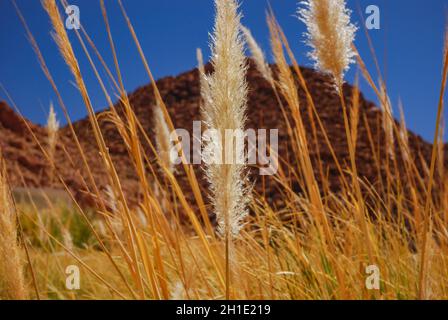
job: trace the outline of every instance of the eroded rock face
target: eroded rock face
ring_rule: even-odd
[[[95,200],[85,189],[85,182],[91,186],[89,177],[69,128],[61,128],[55,159],[57,169],[56,177],[51,173],[50,166],[20,117],[4,103],[0,103],[0,145],[7,164],[12,183],[16,186],[63,188],[57,177],[58,173],[84,205],[94,205]],[[254,65],[250,62],[247,78],[249,86],[247,128],[260,129],[279,129],[279,156],[294,166],[299,166],[288,135],[286,123],[270,86],[255,69]],[[303,68],[303,73],[323,124],[341,165],[349,164],[347,143],[339,99],[333,89],[330,79],[310,69]],[[199,110],[200,100],[199,75],[196,69],[174,77],[169,77],[159,80],[157,84],[176,128],[182,128],[192,131],[193,122],[201,119]],[[377,143],[385,140],[381,124],[382,114],[378,108],[360,96],[360,116],[357,146],[357,160],[359,175],[374,184],[384,172],[379,172],[371,152],[369,136]],[[128,155],[125,145],[114,124],[107,120],[105,112],[98,114],[102,131],[127,196],[133,205],[139,202],[141,191],[133,165]],[[306,97],[303,90],[299,90],[302,114],[308,137],[311,155],[314,163],[319,155],[323,165],[323,170],[329,177],[329,187],[336,192],[340,186],[337,169],[321,131],[317,129],[317,143],[312,134],[311,120],[308,116]],[[85,119],[74,123],[74,128],[79,138],[81,145],[99,189],[103,190],[108,185],[108,176],[98,152],[89,121]],[[150,139],[154,137],[152,108],[156,103],[151,85],[145,85],[129,95],[131,105]],[[252,178],[258,191],[265,195],[268,201],[278,206],[282,205],[282,195],[273,179],[269,177],[262,178],[256,174],[252,174]],[[410,145],[415,157],[421,155],[423,159],[429,159],[432,146],[410,132]],[[177,171],[178,179],[188,199],[195,203],[191,191],[181,165]],[[36,125],[29,124],[44,148],[46,148],[46,130]],[[200,166],[193,166],[205,195],[207,186]],[[350,107],[352,93],[352,86],[344,85],[344,94]],[[144,143],[145,154],[153,161],[154,157],[148,145]],[[380,159],[386,159],[386,150],[380,147]],[[297,182],[292,181],[293,190],[301,192]],[[320,176],[317,164],[315,167],[316,178]],[[400,151],[396,148],[396,155],[400,158]],[[117,104],[118,111],[122,113],[121,106]],[[386,164],[381,160],[381,168]],[[212,68],[208,64],[207,71]],[[285,167],[286,174],[290,171]]]
[[[41,178],[45,173],[46,165],[40,151],[38,153],[37,144],[32,141],[27,125],[40,136],[42,136],[42,128],[38,127],[23,119],[11,108],[4,102],[0,102],[0,144],[1,152],[6,161],[9,173],[9,179],[14,186],[24,185],[25,184],[32,187],[39,187],[41,183]]]
[[[0,126],[10,131],[19,135],[23,134],[26,130],[26,126],[18,114],[12,109],[4,102],[0,101]]]

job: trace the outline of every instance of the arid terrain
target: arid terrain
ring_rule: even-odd
[[[238,0],[214,0],[214,27],[210,31],[210,56],[205,58],[200,48],[196,52],[198,69],[155,81],[152,69],[138,37],[141,26],[136,31],[121,0],[117,1],[122,19],[109,19],[109,1],[100,0],[101,13],[94,26],[108,33],[108,52],[90,37],[86,29],[65,23],[62,9],[75,16],[77,6],[67,6],[66,1],[42,0],[42,5],[51,25],[52,38],[70,78],[56,81],[54,67],[43,50],[29,20],[16,3],[12,3],[56,100],[50,103],[46,126],[35,125],[20,115],[21,106],[14,103],[17,88],[4,89],[8,102],[0,102],[0,299],[11,299],[274,300],[448,299],[448,148],[444,141],[444,101],[448,79],[448,32],[443,42],[441,73],[435,73],[430,96],[437,90],[439,94],[424,106],[430,115],[436,111],[432,144],[408,130],[404,115],[413,108],[395,108],[384,73],[377,62],[374,77],[364,59],[377,59],[373,45],[369,58],[359,52],[356,39],[360,31],[345,0],[306,0],[299,2],[296,15],[306,29],[303,40],[314,69],[300,66],[290,43],[299,39],[288,39],[272,7],[267,9],[271,63],[242,19],[242,7]],[[121,70],[121,51],[134,49],[139,55],[149,83],[128,94],[124,79],[131,70]],[[116,24],[121,24],[136,46],[129,47],[115,46]],[[84,105],[77,105],[65,98],[62,80],[76,86]],[[93,92],[85,75],[92,70],[102,92]],[[239,134],[249,129],[258,130],[256,140],[241,141]],[[358,82],[373,93],[378,105],[368,101],[359,89]],[[86,114],[86,119],[72,122],[68,117],[73,108]],[[264,176],[260,171],[266,159],[274,162],[275,170]],[[200,161],[174,163],[173,158],[186,160],[196,151],[201,151]],[[94,94],[104,94],[108,105],[94,105]],[[358,72],[352,84],[345,76],[351,68]],[[267,141],[260,143],[260,130],[268,128]],[[244,150],[257,151],[258,163]],[[271,135],[278,130],[278,149]],[[207,134],[194,135],[198,127]],[[198,150],[184,148],[188,143]],[[106,63],[112,56],[114,64]]]
[[[0,102],[0,139],[12,186],[17,187],[48,188],[64,189],[59,181],[50,179],[50,168],[38,145],[29,130],[30,128],[41,143],[46,141],[46,129],[23,119],[4,102]],[[290,163],[294,162],[285,122],[272,88],[251,63],[247,78],[249,84],[248,119],[247,128],[279,129],[279,157]],[[348,151],[341,108],[338,97],[329,78],[311,69],[303,68],[303,73],[315,103],[316,108],[333,146],[337,157],[341,163],[348,164]],[[166,77],[156,83],[167,106],[176,128],[183,128],[192,131],[193,121],[200,121],[200,92],[198,70],[193,70],[174,77]],[[361,93],[360,98],[360,117],[357,146],[357,163],[359,170],[359,175],[375,185],[378,181],[378,173],[385,174],[382,169],[380,172],[371,151],[371,145],[383,140],[384,136],[381,123],[383,117],[380,108],[365,99]],[[82,180],[87,178],[69,129],[65,127],[60,129],[56,157],[58,171],[83,205],[92,205],[92,200],[83,188]],[[138,182],[123,141],[114,124],[107,120],[106,111],[97,114],[107,144],[126,192],[131,202],[136,204],[140,196]],[[310,144],[310,152],[314,161],[319,154],[323,164],[323,171],[328,176],[331,190],[338,191],[340,180],[332,157],[321,131],[317,127],[317,149],[308,115],[304,111],[304,121]],[[104,189],[106,184],[104,167],[99,159],[98,149],[94,140],[90,138],[93,134],[88,119],[78,121],[73,124],[92,171],[99,186]],[[155,102],[152,87],[146,84],[128,95],[135,113],[150,138],[154,137],[153,128],[153,109]],[[421,159],[417,163],[430,158],[431,145],[413,133],[409,131],[409,142],[414,158]],[[270,202],[281,207],[282,197],[276,190],[274,182],[267,176],[265,194]],[[383,148],[378,150],[380,157],[379,162],[383,170],[387,151]],[[352,85],[345,84],[344,94],[348,102],[352,97]],[[299,89],[302,109],[307,110],[305,94]],[[200,166],[195,166],[196,173],[200,178],[203,173]],[[257,189],[262,192],[261,179],[257,179]],[[146,151],[150,158],[155,158],[149,147]],[[186,191],[188,187],[184,177],[178,177],[183,180]],[[204,180],[201,178],[203,190],[207,188]],[[314,173],[319,176],[317,165]],[[292,187],[299,192],[299,186]]]

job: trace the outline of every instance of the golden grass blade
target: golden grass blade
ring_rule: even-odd
[[[127,219],[129,228],[125,228],[128,235],[128,239],[131,243],[130,245],[134,266],[134,278],[139,288],[141,297],[144,298],[144,291],[141,277],[140,276],[136,252],[135,251],[135,227],[133,224],[130,212],[126,202],[118,175],[114,167],[112,160],[100,129],[100,127],[85,84],[81,72],[79,65],[68,37],[64,26],[57,6],[55,0],[43,0],[42,3],[50,18],[54,29],[53,37],[64,59],[75,79],[77,86],[88,112],[91,125],[93,129],[94,136],[100,150],[104,163],[109,172],[110,185],[114,187],[114,191],[118,194],[118,198],[122,205]]]
[[[141,46],[132,24],[126,12],[121,0],[118,1],[123,15],[125,17],[127,24],[138,50],[140,56],[153,87],[155,96],[163,112],[167,124],[171,132],[175,131],[174,125],[170,116],[167,108],[161,96],[161,95],[144,54]],[[214,234],[206,208],[202,196],[197,178],[192,166],[186,163],[186,161],[182,161],[183,167],[186,173],[203,220],[210,236],[214,239]],[[185,156],[181,147],[179,151],[183,160],[185,160]],[[177,145],[181,145],[176,141],[173,142]]]
[[[432,203],[432,193],[434,176],[437,162],[437,153],[439,142],[440,130],[444,107],[444,102],[443,98],[445,93],[447,81],[448,73],[448,32],[445,37],[444,52],[444,56],[442,78],[436,120],[432,153],[428,183],[426,190],[426,197],[424,215],[424,222],[423,241],[421,245],[420,265],[419,274],[419,291],[418,295],[419,299],[427,299],[427,269],[429,256],[428,255],[429,247],[428,249],[428,244],[432,242],[431,240],[432,234],[431,227],[433,214],[431,205]]]
[[[7,182],[6,169],[2,154],[0,152],[0,274],[2,275],[0,279],[0,284],[3,288],[0,293],[0,297],[7,299],[21,300],[26,299],[28,295],[23,274],[23,264],[21,254],[21,250],[17,241],[17,216],[16,212]]]

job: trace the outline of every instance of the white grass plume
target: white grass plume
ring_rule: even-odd
[[[62,230],[62,236],[64,245],[68,250],[69,251],[73,251],[74,248],[73,239],[69,230],[65,227],[63,227]]]
[[[201,117],[205,123],[210,123],[211,121],[210,117],[211,115],[206,109],[205,105],[209,105],[213,104],[210,92],[210,87],[208,79],[208,75],[206,75],[205,70],[202,51],[198,47],[197,52],[198,68],[200,80],[200,92],[202,100],[200,106]]]
[[[188,299],[187,295],[187,291],[183,283],[179,280],[178,280],[176,281],[175,281],[171,289],[170,296],[170,300],[184,300]]]
[[[200,75],[205,74],[205,70],[203,56],[202,50],[199,48],[197,48],[196,52],[197,54],[198,68]]]
[[[210,99],[210,88],[205,71],[203,56],[202,50],[199,48],[197,48],[197,54],[198,68],[200,80],[201,96],[201,97],[204,103],[206,99]],[[205,111],[203,105],[201,105],[201,109],[202,115],[203,117],[207,117],[207,114],[203,111]],[[211,100],[207,102],[211,103]]]
[[[57,133],[60,127],[60,124],[58,120],[52,103],[51,103],[48,117],[47,122],[47,128],[49,136],[49,141],[55,141],[57,137]]]
[[[308,31],[306,35],[308,39],[307,42],[313,49],[309,55],[311,59],[315,61],[316,68],[333,76],[337,89],[342,86],[345,72],[349,69],[350,64],[354,62],[355,53],[352,46],[357,28],[350,21],[351,10],[347,9],[345,0],[307,0],[300,2],[301,6],[298,11],[299,19],[306,24]]]
[[[112,214],[105,217],[110,220],[109,221],[113,231],[118,235],[122,235],[124,230],[123,220],[120,214],[122,211],[122,207],[118,200],[116,195],[113,189],[110,185],[107,185],[104,191],[105,197],[105,202],[109,208]]]
[[[247,68],[243,42],[240,32],[240,16],[237,11],[239,7],[236,0],[215,0],[216,12],[216,19],[214,31],[212,38],[212,63],[214,67],[214,73],[206,77],[209,88],[201,88],[205,96],[203,110],[205,117],[204,122],[208,129],[215,129],[224,137],[225,129],[244,130],[247,101],[247,90],[246,76]],[[247,198],[248,191],[245,186],[246,172],[246,164],[235,161],[231,164],[207,164],[205,170],[210,186],[212,200],[219,227],[219,231],[223,234],[237,236],[242,226],[242,220],[247,214]],[[211,157],[226,154],[236,143],[235,139],[228,139],[224,146],[213,139],[204,142],[204,157]],[[236,159],[244,159],[244,148],[236,148]],[[204,159],[204,163],[210,163],[209,159]],[[238,154],[238,150],[242,150],[242,154]]]
[[[241,31],[243,32],[246,42],[254,60],[257,68],[260,73],[270,84],[274,83],[272,72],[267,62],[264,54],[262,50],[254,38],[251,32],[247,27],[241,26]]]
[[[155,133],[155,137],[156,147],[161,165],[171,173],[175,172],[173,163],[170,158],[170,152],[173,145],[170,139],[170,131],[166,122],[163,112],[158,104],[154,107],[153,116],[154,114],[153,122]]]
[[[46,130],[47,128],[48,150],[49,156],[52,161],[56,160],[54,159],[56,148],[57,141],[58,137],[58,133],[60,125],[57,119],[57,118],[52,102],[50,105],[49,115],[48,116]]]
[[[109,185],[107,185],[104,192],[106,197],[106,203],[112,213],[117,213],[118,211],[118,202],[115,194],[112,187]]]

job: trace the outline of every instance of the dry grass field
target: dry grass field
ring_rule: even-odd
[[[105,1],[100,3],[115,62],[112,66],[88,60],[109,103],[109,110],[103,115],[120,135],[140,196],[130,201],[100,125],[100,119],[94,111],[79,63],[69,40],[59,4],[54,0],[42,0],[52,24],[54,39],[84,102],[91,132],[90,140],[98,150],[98,165],[104,170],[102,186],[90,169],[79,133],[72,125],[62,98],[25,18],[21,17],[29,39],[45,74],[58,97],[57,105],[64,111],[75,152],[70,153],[84,174],[81,187],[93,200],[88,206],[81,202],[60,171],[55,152],[63,148],[63,140],[58,140],[59,124],[51,111],[45,140],[25,122],[51,173],[49,177],[59,189],[13,188],[4,156],[0,164],[0,299],[351,299],[448,299],[448,178],[444,159],[445,149],[442,138],[443,104],[448,68],[448,49],[444,53],[438,110],[433,143],[426,158],[411,146],[404,118],[394,121],[386,87],[381,79],[377,83],[366,68],[353,43],[356,31],[343,0],[309,0],[298,14],[308,28],[308,39],[315,65],[332,83],[328,90],[337,97],[342,124],[339,135],[345,144],[346,161],[338,157],[300,67],[288,43],[283,31],[272,10],[267,16],[275,65],[270,66],[249,30],[241,26],[239,8],[236,0],[215,0],[216,14],[211,47],[211,68],[203,65],[202,54],[198,51],[202,126],[223,133],[227,129],[245,129],[249,120],[246,45],[258,72],[275,95],[278,109],[284,117],[290,155],[278,153],[278,170],[269,178],[275,186],[274,192],[281,201],[273,204],[264,193],[262,178],[253,176],[254,166],[245,163],[201,164],[207,190],[203,188],[194,164],[184,163],[174,166],[170,160],[170,152],[180,141],[170,141],[170,134],[175,128],[168,103],[162,98],[131,21],[126,25],[141,57],[154,94],[154,135],[149,136],[135,112],[124,87],[116,51]],[[381,103],[380,140],[367,134],[363,137],[378,172],[374,181],[360,174],[357,149],[360,139],[358,129],[368,123],[360,106],[359,92],[356,88],[349,100],[344,93],[344,75],[352,63],[356,63],[363,78],[369,83]],[[238,143],[234,136],[230,142],[220,146],[211,139],[202,142],[208,157],[229,153]],[[74,31],[87,58],[99,53],[83,28]],[[316,146],[311,133],[327,151],[329,159],[335,164],[330,177],[321,158],[313,151]],[[70,266],[79,267],[80,285],[76,290],[69,289],[72,273]],[[115,96],[105,86],[106,81],[113,83],[120,97],[120,111],[114,105]],[[338,180],[338,189],[330,188],[331,180]],[[378,285],[372,277],[372,271],[379,272]],[[177,157],[186,158],[179,146]],[[237,148],[236,155],[244,158],[244,152]],[[127,12],[119,0],[125,18]],[[269,146],[271,156],[275,151]]]

